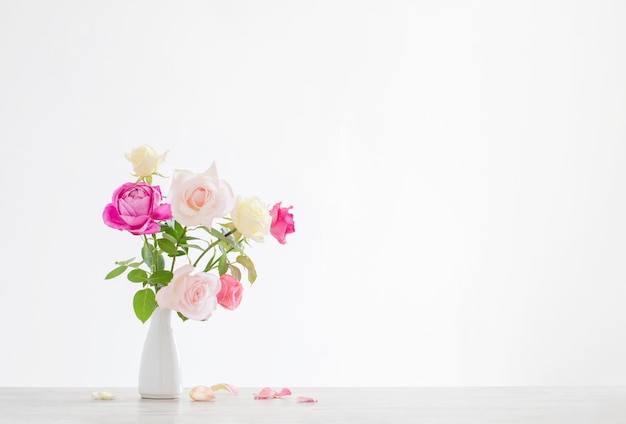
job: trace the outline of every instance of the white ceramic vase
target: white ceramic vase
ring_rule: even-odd
[[[151,399],[172,399],[179,398],[182,392],[180,361],[176,342],[173,334],[172,321],[173,310],[157,308],[150,318],[150,326],[145,341],[141,358],[138,386],[138,391],[142,398]]]

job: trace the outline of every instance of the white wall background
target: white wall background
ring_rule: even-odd
[[[218,310],[207,323],[174,321],[183,363],[185,386],[226,382],[241,386],[392,385],[626,385],[626,119],[626,3],[622,1],[229,1],[1,1],[0,6],[0,154],[1,229],[0,386],[134,386],[146,327],[134,317],[131,302],[136,286],[123,279],[102,280],[115,261],[139,254],[139,239],[104,226],[100,214],[115,187],[130,178],[124,154],[143,142],[170,153],[162,171],[182,168],[201,172],[215,159],[221,175],[240,193],[295,205],[296,230],[284,247],[270,239],[250,251],[260,275],[237,311]]]

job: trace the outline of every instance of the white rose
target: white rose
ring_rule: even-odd
[[[125,155],[128,160],[132,163],[135,174],[139,177],[146,177],[151,175],[157,171],[158,167],[165,159],[167,152],[161,155],[158,155],[153,148],[147,145],[143,145],[131,151],[131,153]]]
[[[242,233],[247,238],[259,242],[263,242],[264,236],[268,234],[271,224],[272,219],[268,208],[258,197],[244,197],[238,196],[235,207],[231,213],[231,217],[234,224],[238,231]]]
[[[233,207],[235,199],[232,189],[228,183],[219,179],[215,163],[213,163],[209,169],[201,174],[197,174],[182,170],[175,170],[173,176],[168,200],[171,204],[172,214],[175,220],[185,226],[191,226],[204,225],[211,228],[213,219],[224,217]]]

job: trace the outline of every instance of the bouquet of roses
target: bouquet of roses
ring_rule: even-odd
[[[128,280],[141,285],[132,300],[136,316],[145,323],[157,307],[175,310],[181,319],[207,320],[219,305],[232,311],[239,306],[243,295],[242,270],[251,285],[257,276],[254,264],[245,251],[250,241],[263,242],[266,235],[270,234],[281,244],[286,244],[286,235],[295,231],[293,216],[290,211],[291,207],[281,207],[281,201],[270,207],[255,196],[250,197],[236,196],[228,183],[219,178],[215,162],[202,174],[179,169],[173,172],[170,190],[165,203],[160,186],[152,184],[153,176],[164,177],[156,171],[167,154],[158,155],[150,146],[142,145],[125,156],[133,165],[135,181],[124,183],[114,191],[111,202],[104,207],[103,222],[111,228],[129,232],[142,239],[141,259],[134,258],[116,262],[117,267],[107,274],[105,280],[127,273]]]

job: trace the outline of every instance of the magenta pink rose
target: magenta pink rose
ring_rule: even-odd
[[[221,285],[221,289],[217,296],[218,303],[223,307],[229,310],[233,310],[237,308],[241,302],[243,291],[243,286],[236,278],[227,274],[225,274],[220,277]]]
[[[217,299],[216,295],[220,292],[221,284],[219,277],[210,273],[202,272],[194,273],[194,267],[188,264],[182,266],[175,271],[171,282],[156,293],[156,299],[159,307],[175,310],[187,318],[200,321],[208,319],[217,306]]]
[[[136,235],[151,234],[156,233],[160,231],[160,225],[155,221],[160,220],[166,220],[172,218],[171,206],[168,204],[161,204],[162,196],[159,186],[152,186],[144,182],[137,183],[126,183],[119,187],[113,194],[111,203],[107,204],[103,212],[103,219],[105,224],[113,228],[121,230],[126,230]]]
[[[270,229],[270,233],[282,244],[286,244],[286,235],[295,232],[293,214],[288,211],[294,206],[285,207],[281,207],[281,202],[279,202],[274,205],[270,211],[270,214],[272,218]]]

